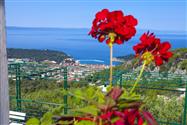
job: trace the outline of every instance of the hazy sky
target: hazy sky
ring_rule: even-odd
[[[144,29],[166,30],[179,31],[187,31],[186,20],[187,14],[186,12],[187,0],[6,0],[6,11],[7,25],[10,26],[35,27],[52,27],[75,28],[87,28],[91,27],[92,21],[96,12],[104,8],[108,8],[110,10],[122,10],[126,14],[132,14],[138,19],[139,23],[137,28]]]

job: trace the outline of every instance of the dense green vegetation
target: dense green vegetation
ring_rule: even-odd
[[[182,119],[184,102],[184,97],[180,96],[184,93],[173,91],[179,88],[184,87],[184,84],[182,83],[180,78],[172,80],[164,79],[166,80],[160,79],[152,79],[152,81],[148,80],[148,76],[143,75],[142,80],[139,84],[139,88],[135,91],[141,95],[141,99],[145,102],[142,108],[149,111],[160,121],[170,122],[181,123]],[[63,112],[64,102],[64,95],[68,93],[63,88],[63,82],[58,82],[54,80],[47,80],[35,79],[37,80],[22,79],[21,82],[22,99],[28,99],[35,100],[35,102],[22,102],[22,108],[30,109],[34,112],[38,112],[33,115],[43,116],[41,115],[49,110],[54,110],[55,107],[59,107],[58,110],[61,109],[61,113]],[[89,83],[95,83],[98,85],[105,84],[108,80],[108,75],[109,71],[107,69],[100,72],[90,75],[85,78],[78,81],[74,81],[68,82],[68,88],[69,86],[68,92],[72,93],[79,89],[80,89],[86,93]],[[171,69],[171,67],[178,69],[178,68],[186,70],[186,62],[187,64],[186,57],[187,49],[178,49],[174,51],[174,55],[169,62],[169,63],[164,66],[162,66],[161,71],[163,72],[167,71]],[[114,67],[114,75],[119,72],[127,70],[131,72],[129,69],[136,68],[139,66],[136,59],[132,59],[130,63],[125,63],[121,65]],[[68,108],[78,108],[86,106],[88,102],[80,100],[81,99],[75,97],[71,95],[68,95]],[[127,91],[131,88],[135,78],[131,75],[132,79],[125,79],[123,82],[123,86]],[[10,94],[15,96],[15,81],[10,79]],[[61,106],[55,106],[52,104],[41,104],[37,102],[47,102],[61,104]],[[146,69],[149,70],[155,66],[151,65],[153,66]],[[115,82],[119,84],[119,79]],[[15,100],[10,102],[15,104]],[[168,76],[163,76],[166,77]]]
[[[183,104],[184,98],[183,98],[178,97],[183,93],[166,90],[161,90],[164,89],[169,89],[174,90],[175,88],[174,87],[178,84],[174,84],[175,81],[159,80],[161,81],[145,82],[141,84],[144,84],[139,86],[140,88],[136,90],[137,93],[142,95],[141,96],[142,100],[144,100],[144,103],[143,108],[149,111],[159,120],[170,122],[181,122],[182,112],[184,104],[184,102]],[[64,102],[64,96],[67,92],[63,89],[63,82],[58,82],[54,80],[29,80],[25,79],[21,81],[22,98],[24,99],[28,99],[35,100],[39,102],[45,102],[61,104],[61,107],[58,107],[61,109],[61,113],[63,112]],[[40,116],[44,113],[49,110],[53,110],[56,106],[51,105],[47,104],[40,104],[36,102],[28,102],[30,103],[23,102],[22,104],[22,108],[31,109],[32,109],[32,112],[39,112],[36,116],[40,114]],[[78,90],[80,89],[86,94],[89,90],[88,83],[90,83],[90,81],[94,81],[90,78],[77,82],[69,82],[68,84],[69,88],[67,93],[74,93]],[[87,102],[83,101],[79,98],[77,98],[74,96],[69,95],[68,98],[68,106],[70,109],[73,108],[78,108],[83,107],[87,105]],[[10,91],[11,95],[15,95],[15,81],[10,80]],[[129,84],[134,82],[134,80],[130,80],[128,81],[124,81],[124,86],[127,90],[127,91],[133,86],[126,84],[128,82]],[[148,88],[158,88],[156,89],[150,89]]]
[[[147,97],[147,101],[146,99],[144,107],[153,114],[153,116],[157,118],[160,121],[164,122],[177,123],[181,123],[182,121],[182,116],[184,105],[184,100],[181,99],[176,97],[177,96],[170,97],[172,98],[167,98],[167,96],[159,96],[161,97],[154,96],[150,96],[150,95],[154,95],[150,93],[152,92],[148,93],[151,94],[148,96]]]
[[[181,123],[184,103],[184,98],[178,98],[180,97],[176,95],[178,94],[172,94],[175,93],[171,91],[153,90],[145,89],[140,92],[137,93],[141,93],[142,100],[144,100],[144,103],[143,108],[146,110],[150,111],[154,116],[156,118],[160,121],[166,122]],[[62,104],[62,106],[56,109],[53,108],[49,111],[56,110],[55,112],[60,113],[62,116],[63,112],[63,106],[64,108],[63,95],[67,92],[62,89],[54,89],[50,90],[49,89],[45,90],[40,90],[37,92],[32,92],[26,96],[35,100],[44,100],[50,102],[55,102],[61,104]],[[69,113],[71,113],[71,108],[75,109],[80,108],[85,106],[89,103],[85,101],[81,101],[81,98],[76,98],[79,97],[79,90],[83,92],[87,95],[89,90],[88,87],[84,87],[80,88],[70,88],[67,93],[74,93],[75,95],[73,96],[69,95],[68,97],[68,101]],[[41,105],[34,105],[33,109],[50,109],[50,107],[45,105],[46,106],[41,107]],[[162,94],[158,96],[159,92],[160,93]]]
[[[68,55],[63,52],[56,51],[52,50],[43,50],[27,49],[19,49],[9,48],[7,49],[8,57],[9,58],[27,58],[38,62],[46,60],[55,61],[58,63],[62,62],[65,58],[69,57]]]

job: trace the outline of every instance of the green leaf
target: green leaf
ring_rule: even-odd
[[[117,117],[115,117],[111,119],[111,122],[114,123],[121,118]]]
[[[59,121],[58,124],[61,125],[70,125],[74,123],[73,119],[72,121]]]
[[[43,117],[41,119],[41,125],[51,125],[52,123],[52,118],[53,114],[49,112],[45,113]]]
[[[99,109],[97,109],[97,107],[93,105],[94,106],[90,105],[92,106],[88,106],[83,108],[77,109],[75,109],[73,110],[79,112],[83,113],[90,114],[94,116],[98,116],[97,115],[99,111]]]
[[[108,86],[107,87],[107,92],[111,91],[112,88],[114,88],[110,85]]]
[[[53,115],[61,115],[63,113],[64,109],[64,105],[62,105],[58,107],[53,109],[52,112]]]
[[[84,95],[83,96],[84,92],[80,89],[76,89],[72,92],[69,92],[69,94],[75,97],[85,100]]]
[[[96,125],[94,122],[90,121],[81,121],[75,124],[76,125]]]
[[[26,125],[40,125],[40,121],[36,118],[33,118],[29,119],[26,123]]]
[[[119,101],[121,101],[125,100],[125,102],[139,101],[141,100],[141,96],[135,93],[130,94],[125,91],[124,91],[122,95],[120,96]]]
[[[98,91],[99,90],[95,90],[98,88],[93,87],[89,87],[84,90],[86,91],[83,91],[84,95],[85,98],[91,100],[89,99],[94,99],[92,98],[96,97],[96,95]]]
[[[100,104],[104,104],[105,102],[105,96],[102,92],[98,92],[97,94],[98,98],[98,103]]]
[[[138,102],[134,102],[128,103],[130,102],[119,103],[118,106],[120,109],[129,108],[140,108],[140,107],[142,104],[142,102],[140,102],[136,101]]]

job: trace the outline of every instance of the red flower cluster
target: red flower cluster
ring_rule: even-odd
[[[123,112],[119,111],[110,111],[104,114],[101,114],[100,116],[93,118],[74,118],[78,121],[82,121],[82,120],[86,121],[90,121],[94,122],[98,125],[101,123],[102,120],[102,125],[134,125],[137,121],[137,125],[145,125],[143,124],[147,123],[147,125],[158,125],[156,121],[152,115],[148,112],[144,111],[140,111],[137,109],[125,109]],[[115,118],[118,119],[114,122],[110,121],[113,119]]]
[[[125,42],[123,41],[128,41],[131,37],[135,35],[136,31],[135,27],[137,24],[137,20],[131,15],[124,16],[123,12],[121,11],[115,11],[109,12],[109,10],[107,9],[103,9],[103,10],[97,13],[93,22],[92,28],[88,35],[90,35],[95,38],[99,40],[99,42],[103,42],[106,38],[107,39],[106,42],[107,44],[111,43],[111,39],[109,35],[111,33],[115,34],[114,39],[112,42],[112,44],[114,43],[121,44]]]
[[[103,114],[100,116],[100,120],[101,118],[104,122],[104,124],[102,125],[134,125],[136,120],[137,120],[137,122],[138,124],[136,125],[143,125],[144,121],[144,120],[141,116],[138,110],[134,109],[127,109],[125,110],[123,111],[125,112],[115,111],[109,112],[105,114]],[[118,118],[118,120],[117,120],[113,123],[109,123],[112,121],[109,121],[107,122],[108,119],[112,119],[114,118]]]
[[[139,43],[133,47],[134,50],[137,56],[141,56],[142,58],[142,56],[145,52],[149,52],[153,56],[153,60],[154,60],[157,66],[158,66],[162,65],[164,61],[168,61],[170,57],[172,57],[173,53],[168,50],[172,47],[171,46],[169,42],[165,42],[161,43],[159,38],[156,38],[154,34],[153,33],[149,34],[149,32],[145,33],[140,37],[140,43]]]

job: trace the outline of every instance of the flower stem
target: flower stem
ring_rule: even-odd
[[[112,32],[108,34],[109,40],[110,38],[110,43],[108,44],[110,48],[110,74],[109,78],[110,76],[109,80],[111,87],[112,85],[112,79],[113,75],[112,77],[113,71],[113,66],[112,68],[113,64],[112,65],[113,57],[113,44],[115,40],[115,37],[118,36],[114,33]]]
[[[145,68],[146,62],[145,60],[142,67],[142,68],[138,77],[135,82],[135,85],[134,83],[132,90],[131,88],[130,94],[133,92],[138,84],[138,82],[139,82]]]
[[[112,68],[113,64],[112,63],[113,59],[112,61],[113,55],[113,46],[110,46],[110,76],[109,79],[111,87],[112,85],[112,79],[113,75],[112,77],[113,71],[113,66]]]

